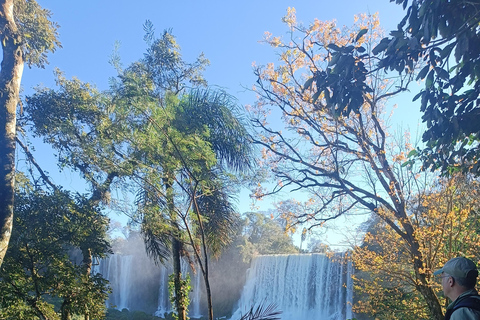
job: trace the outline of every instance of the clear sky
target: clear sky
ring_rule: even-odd
[[[39,85],[54,87],[53,68],[57,67],[64,72],[67,78],[76,77],[83,81],[94,83],[101,90],[108,88],[108,78],[115,75],[115,71],[108,61],[113,52],[116,40],[120,43],[119,53],[124,67],[141,57],[146,47],[143,41],[143,24],[147,19],[153,22],[157,36],[165,29],[171,29],[181,47],[183,56],[188,61],[193,61],[202,51],[211,64],[205,73],[205,77],[210,85],[221,87],[238,98],[239,105],[253,104],[255,98],[254,94],[248,90],[256,80],[252,68],[253,61],[260,65],[276,61],[276,52],[269,46],[261,43],[264,32],[269,31],[275,36],[286,35],[288,29],[281,19],[286,13],[288,7],[295,7],[298,21],[308,26],[316,17],[320,20],[336,20],[339,26],[352,24],[354,14],[378,12],[381,24],[385,30],[393,30],[404,15],[402,7],[387,0],[312,0],[304,1],[284,0],[268,1],[264,0],[224,1],[189,0],[181,1],[141,0],[130,1],[122,0],[37,0],[41,6],[50,10],[53,14],[52,19],[60,25],[59,33],[63,48],[49,56],[50,65],[45,69],[25,69],[22,84],[25,94],[32,93],[33,87]],[[407,100],[408,105],[400,106],[399,112],[409,117],[399,117],[408,126],[415,125],[418,120],[418,107]],[[50,151],[46,148],[37,148],[36,156],[41,164],[47,165]],[[241,204],[248,203],[248,199],[240,199]],[[248,210],[248,206],[240,208],[241,212]],[[246,197],[247,193],[242,193],[242,197]]]

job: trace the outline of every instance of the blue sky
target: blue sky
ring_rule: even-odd
[[[67,78],[76,77],[83,81],[92,83],[102,90],[108,88],[108,78],[115,75],[115,70],[108,63],[116,41],[120,43],[119,53],[124,67],[141,57],[146,47],[143,41],[143,24],[147,19],[153,22],[158,36],[165,29],[171,29],[181,47],[184,60],[193,61],[202,51],[211,63],[204,75],[210,85],[221,87],[236,97],[241,105],[253,104],[256,96],[248,90],[256,80],[252,68],[253,61],[260,65],[276,61],[276,52],[269,46],[261,43],[264,32],[269,31],[275,36],[286,35],[288,28],[281,20],[289,7],[295,7],[298,21],[308,26],[316,17],[320,20],[336,20],[339,26],[352,24],[354,14],[378,12],[381,24],[385,30],[393,30],[404,15],[402,7],[386,0],[342,0],[288,1],[284,0],[270,1],[259,0],[233,1],[178,1],[144,0],[129,1],[123,0],[89,0],[77,1],[55,0],[37,0],[39,4],[53,13],[52,19],[60,25],[59,33],[63,48],[49,56],[50,64],[44,69],[25,69],[22,82],[25,94],[32,93],[32,88],[38,85],[54,87],[53,69],[58,68],[64,72]],[[418,107],[407,98],[401,98],[396,125],[415,126],[419,119]],[[37,147],[36,156],[41,164],[51,163],[49,149]],[[244,199],[248,193],[241,194],[241,212],[248,210],[248,199]],[[64,173],[62,178],[74,188],[76,184],[75,178],[66,178]]]
[[[108,77],[116,74],[108,62],[116,41],[121,42],[120,54],[125,65],[140,58],[145,48],[143,40],[143,24],[148,19],[152,21],[158,34],[170,27],[182,48],[182,53],[187,60],[192,60],[203,51],[211,63],[205,75],[210,84],[222,87],[235,95],[244,91],[242,86],[250,87],[255,80],[251,65],[254,60],[259,64],[264,64],[275,60],[275,52],[268,46],[259,42],[266,30],[276,35],[284,35],[288,30],[281,20],[288,7],[296,7],[298,20],[307,25],[316,18],[323,20],[336,19],[339,25],[350,25],[353,21],[353,14],[379,12],[382,25],[389,30],[401,19],[403,12],[400,6],[385,0],[287,1],[283,0],[277,1],[180,1],[138,0],[134,2],[122,0],[90,0],[76,1],[54,0],[45,1],[39,0],[39,4],[53,12],[53,19],[60,24],[60,37],[63,47],[50,57],[50,66],[44,70],[25,70],[23,85],[26,90],[39,83],[49,86],[53,85],[52,67],[57,67],[64,71],[68,77],[75,76],[84,81],[95,82],[100,89],[106,89]],[[250,103],[253,101],[239,101],[243,103]]]

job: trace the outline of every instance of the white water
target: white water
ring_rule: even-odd
[[[172,306],[169,300],[168,285],[168,276],[173,273],[173,269],[167,261],[167,266],[156,266],[148,257],[140,255],[120,255],[116,254],[101,260],[98,266],[96,266],[94,272],[102,274],[105,279],[109,280],[112,291],[107,302],[107,307],[112,307],[121,310],[125,308],[131,310],[144,310],[150,303],[146,300],[156,295],[158,299],[157,298],[155,315],[163,317],[164,313],[168,313],[172,312]],[[189,317],[200,317],[201,291],[203,284],[200,272],[195,273],[191,272],[188,264],[182,261],[182,273],[185,275],[190,272],[192,291],[190,296]]]
[[[344,254],[337,254],[330,258],[321,254],[304,254],[302,255],[282,255],[260,256],[253,259],[250,268],[247,272],[247,279],[237,308],[231,319],[238,319],[254,305],[275,303],[282,312],[281,319],[286,320],[309,319],[328,320],[344,320],[353,318],[351,307],[353,296],[353,282],[351,278],[353,272],[353,268],[349,260],[344,258]],[[95,270],[109,280],[113,291],[108,300],[107,306],[119,309],[140,310],[151,312],[161,316],[172,311],[168,293],[168,275],[173,272],[172,267],[157,266],[145,255],[114,255],[102,260]],[[195,275],[191,274],[191,284],[193,291],[190,295],[191,303],[189,307],[189,317],[194,318],[201,317],[201,294],[204,285],[199,271]],[[186,274],[189,268],[187,263],[182,263],[182,273]]]
[[[272,303],[277,304],[277,309],[282,311],[281,318],[285,320],[308,319],[337,320],[352,319],[351,305],[353,296],[353,284],[351,278],[353,270],[351,263],[344,259],[344,254],[337,254],[331,258],[320,254],[310,254],[308,255],[282,255],[260,256],[253,259],[251,267],[247,274],[247,280],[239,302],[238,308],[231,319],[239,319],[241,314],[245,314],[253,305],[268,305]]]

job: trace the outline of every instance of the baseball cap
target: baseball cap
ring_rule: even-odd
[[[440,269],[434,272],[434,275],[438,275],[444,272],[456,278],[467,278],[468,276],[472,277],[473,275],[477,276],[478,274],[477,267],[473,261],[469,259],[462,257],[456,257],[446,262],[444,266]],[[475,273],[469,273],[470,271],[475,271]]]

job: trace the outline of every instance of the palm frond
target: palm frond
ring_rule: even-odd
[[[278,320],[282,319],[279,316],[282,312],[283,311],[277,310],[278,306],[277,305],[273,303],[266,306],[262,303],[257,306],[253,305],[247,313],[241,316],[242,317],[238,320]]]
[[[146,250],[148,256],[152,257],[156,265],[164,264],[171,256],[171,250],[170,252],[171,244],[171,237],[166,233],[159,232],[159,230],[155,230],[152,226],[148,224],[142,223],[142,227],[141,231],[143,236]]]
[[[237,227],[238,226],[239,218],[238,214],[233,206],[233,202],[230,195],[220,186],[216,186],[207,194],[203,194],[197,198],[197,202],[199,213],[205,218],[204,229],[209,247],[213,253],[219,253],[221,249],[230,243]]]
[[[192,91],[182,103],[183,109],[189,123],[194,124],[199,128],[206,126],[209,130],[209,140],[219,162],[219,166],[225,167],[237,171],[243,171],[250,167],[252,148],[252,144],[245,125],[242,121],[238,107],[235,102],[235,98],[225,92],[220,90],[197,89]]]

